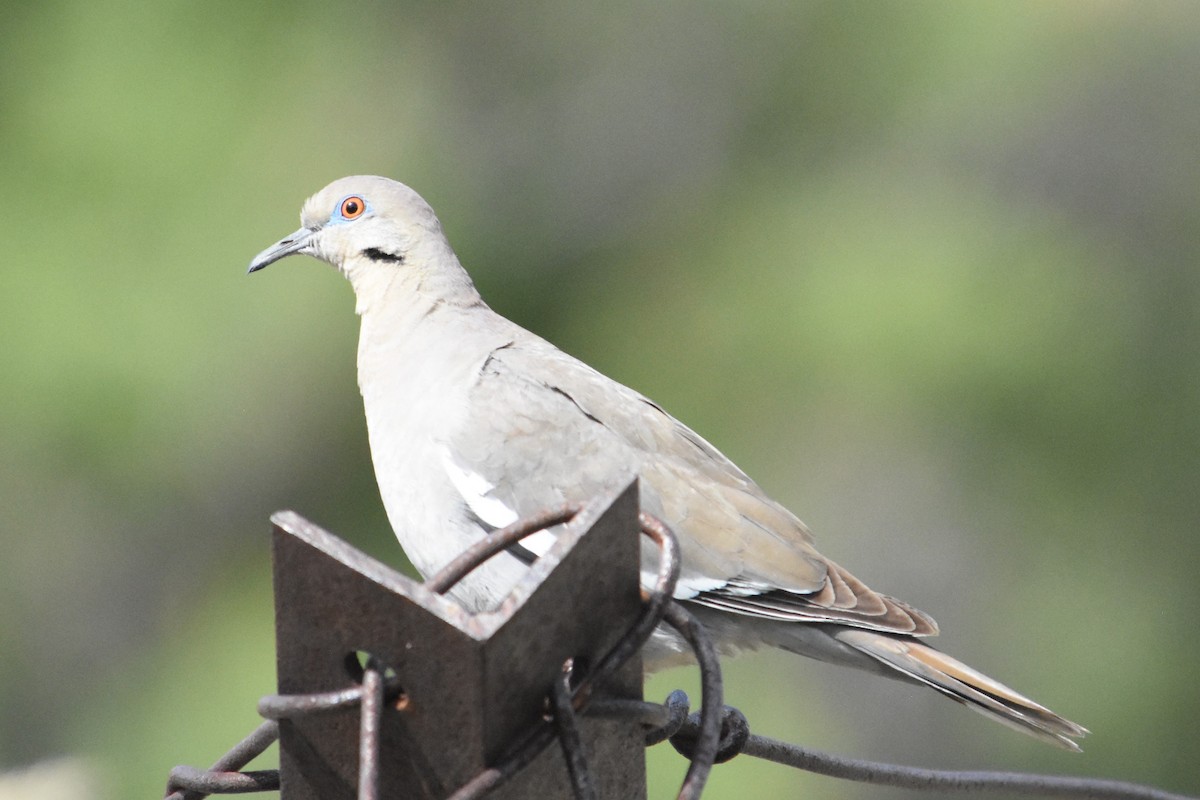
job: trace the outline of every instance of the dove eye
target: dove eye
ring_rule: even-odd
[[[342,218],[346,220],[352,220],[357,218],[363,214],[366,207],[366,203],[361,197],[352,195],[342,200],[339,209],[339,213]]]

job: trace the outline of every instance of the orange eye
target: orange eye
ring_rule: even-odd
[[[344,199],[341,203],[339,211],[342,217],[348,220],[352,220],[362,215],[365,209],[365,202],[360,196],[351,196]]]

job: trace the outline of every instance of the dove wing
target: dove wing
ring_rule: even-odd
[[[742,471],[704,439],[641,394],[610,379],[539,338],[514,326],[513,339],[491,351],[482,363],[467,400],[467,417],[447,446],[456,483],[473,513],[494,527],[564,501],[583,501],[611,489],[634,472],[641,477],[642,508],[664,520],[679,535],[683,564],[676,597],[734,613],[787,621],[832,622],[913,635],[936,634],[936,623],[922,612],[874,591],[816,550],[807,526],[768,496]]]

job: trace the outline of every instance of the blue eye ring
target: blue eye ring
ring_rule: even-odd
[[[340,201],[336,213],[342,220],[349,221],[356,219],[363,215],[367,208],[366,202],[360,195],[350,195]]]

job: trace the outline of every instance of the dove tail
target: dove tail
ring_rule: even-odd
[[[863,629],[843,628],[833,635],[836,640],[899,672],[902,677],[926,685],[984,715],[1000,723],[1061,748],[1077,752],[1082,748],[1073,740],[1085,736],[1088,731],[998,682],[945,654],[910,638],[885,634]]]

